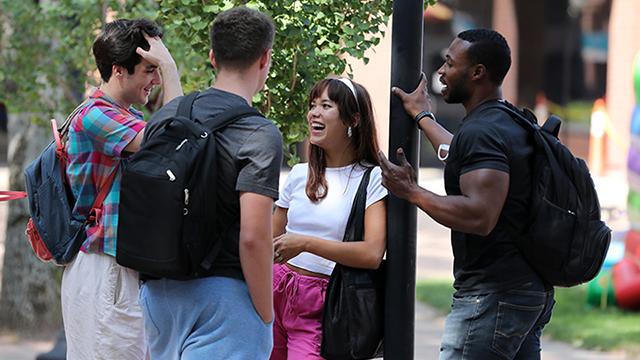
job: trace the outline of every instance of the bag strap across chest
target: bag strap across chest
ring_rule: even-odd
[[[369,183],[372,167],[365,170],[356,193],[350,213],[343,238],[343,242],[362,241],[364,234],[364,214],[366,209],[367,189]]]

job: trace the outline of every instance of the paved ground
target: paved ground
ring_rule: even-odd
[[[451,278],[452,260],[448,230],[419,212],[418,218],[417,267],[417,279],[442,278]],[[440,339],[443,331],[444,318],[426,305],[416,302],[415,358],[423,360],[437,359]],[[617,360],[630,359],[620,352],[606,353],[580,350],[565,344],[552,341],[545,338],[542,345],[543,349],[542,360]],[[36,354],[47,350],[52,346],[52,342],[20,339],[10,335],[0,335],[0,360],[33,360]],[[626,203],[627,185],[623,174],[612,174],[606,177],[594,179],[598,188],[603,208],[623,209]],[[441,170],[422,170],[420,177],[422,186],[444,195]],[[623,215],[616,211],[609,211],[614,217],[610,223],[615,230],[625,230],[628,226]],[[0,221],[0,270],[4,249],[4,232],[5,222]],[[7,168],[0,168],[0,189],[6,189]],[[5,205],[0,202],[0,220],[5,218]]]

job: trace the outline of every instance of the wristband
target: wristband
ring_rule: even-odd
[[[422,111],[416,115],[414,119],[417,126],[420,127],[419,122],[421,120],[425,117],[429,117],[430,118],[434,121],[436,121],[435,115],[431,112],[427,111]]]

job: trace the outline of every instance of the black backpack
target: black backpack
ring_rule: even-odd
[[[149,125],[146,130],[145,139],[139,151],[130,157],[122,174],[120,197],[116,259],[119,264],[138,271],[146,277],[185,279],[202,276],[210,269],[222,245],[220,238],[223,229],[216,229],[217,171],[216,132],[238,119],[247,116],[262,116],[258,111],[248,105],[229,109],[210,119],[192,119],[192,106],[198,93],[193,93],[181,99],[175,116]]]
[[[518,124],[529,131],[534,142],[534,157],[533,161],[531,209],[528,226],[524,236],[520,236],[518,245],[525,258],[533,268],[548,284],[567,287],[577,285],[591,280],[597,275],[604,261],[611,239],[611,231],[600,217],[600,207],[596,191],[586,163],[581,159],[575,157],[558,139],[561,120],[552,114],[541,128],[533,113],[527,109],[521,111],[506,102],[493,106],[507,112]]]

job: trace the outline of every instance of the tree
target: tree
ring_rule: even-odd
[[[314,82],[330,74],[342,74],[351,70],[346,61],[346,55],[368,61],[364,54],[366,50],[377,44],[384,33],[380,26],[388,22],[391,10],[391,0],[310,0],[300,1],[284,0],[262,1],[222,0],[207,2],[200,0],[128,1],[81,1],[61,0],[39,5],[33,3],[2,0],[2,12],[13,30],[8,41],[0,44],[4,50],[0,58],[0,81],[14,90],[0,93],[0,101],[6,102],[12,111],[33,111],[53,115],[57,111],[67,113],[81,100],[84,82],[97,86],[99,78],[85,75],[95,68],[90,52],[93,34],[104,22],[109,9],[115,10],[118,17],[147,17],[158,21],[164,28],[166,42],[180,67],[182,81],[186,91],[200,89],[209,85],[214,78],[206,57],[209,48],[208,29],[216,14],[233,6],[244,5],[263,11],[272,16],[277,28],[274,46],[272,71],[264,91],[255,99],[259,109],[276,122],[285,136],[287,147],[295,160],[295,153],[290,145],[301,140],[306,133],[305,118],[307,93]],[[42,87],[46,84],[56,84],[56,97],[42,97]]]
[[[214,75],[205,59],[209,48],[208,29],[216,14],[234,6],[245,5],[268,13],[274,20],[277,30],[274,46],[272,70],[264,91],[255,98],[259,109],[276,123],[282,132],[291,162],[297,162],[297,157],[293,145],[306,135],[306,98],[313,83],[331,74],[351,73],[345,55],[368,61],[364,52],[378,43],[383,33],[381,26],[387,23],[391,12],[391,0],[268,0],[258,1],[218,0],[214,1],[186,0],[91,1],[87,0],[29,1],[0,0],[0,102],[6,103],[10,112],[29,120],[18,136],[21,145],[42,148],[32,144],[30,134],[36,131],[31,124],[40,123],[52,116],[63,118],[81,100],[86,84],[99,85],[90,51],[94,35],[112,11],[119,17],[146,17],[157,20],[165,29],[165,43],[172,52],[181,72],[181,79],[186,92],[210,85]],[[20,232],[26,221],[26,203],[11,204],[2,285],[0,296],[0,324],[13,328],[20,326],[28,330],[54,324],[57,317],[44,315],[58,312],[58,287],[53,279],[60,273],[51,267],[36,263]],[[21,168],[32,154],[16,153],[12,167],[12,188],[22,187]],[[44,293],[48,294],[43,301],[33,302],[30,297]]]

